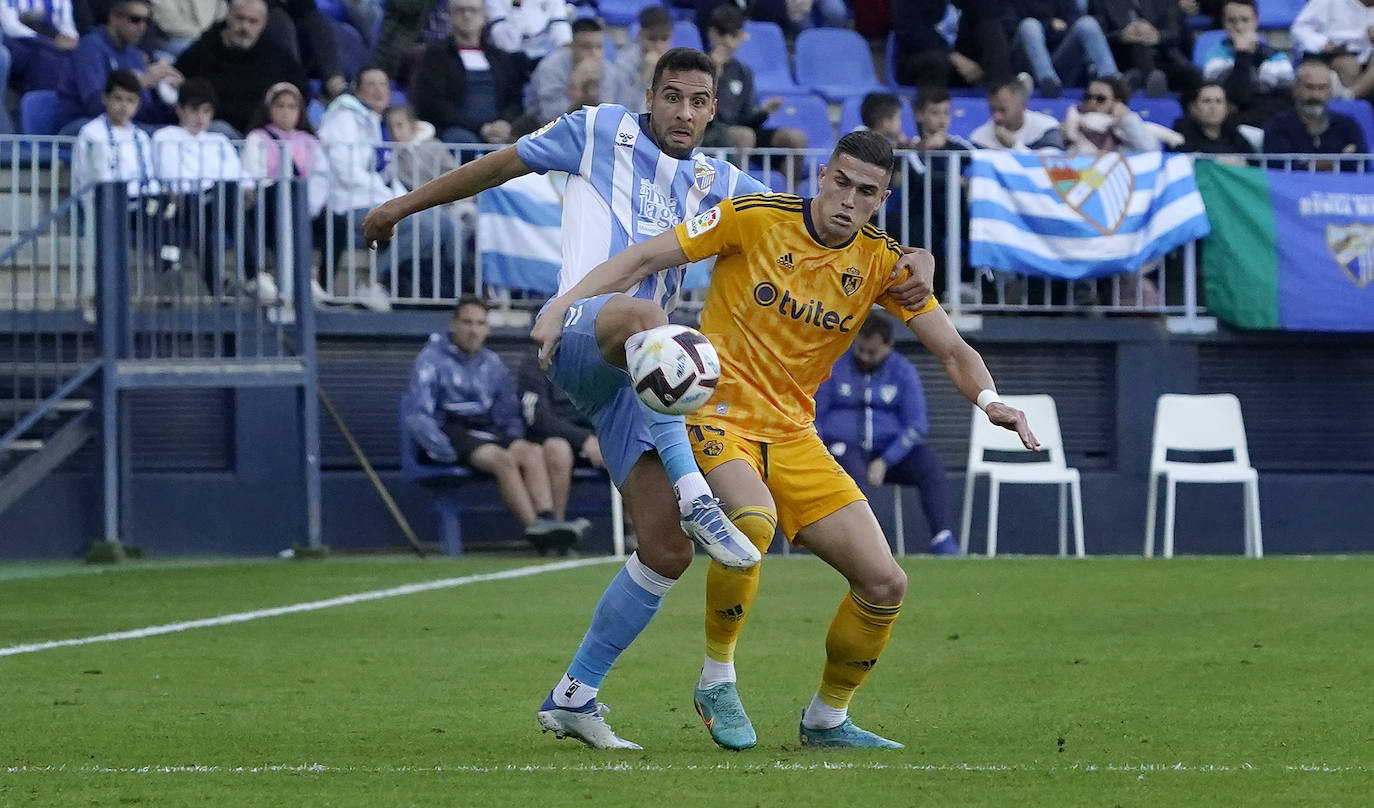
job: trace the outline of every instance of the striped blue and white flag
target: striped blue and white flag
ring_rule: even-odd
[[[562,196],[567,175],[551,172],[547,175],[527,174],[479,194],[477,199],[478,215],[476,246],[483,282],[491,285],[552,295],[558,291],[558,274],[562,261],[561,242]]]
[[[1211,231],[1188,157],[1157,152],[1126,155],[1117,153],[1071,156],[980,150],[974,152],[970,174],[970,261],[974,266],[1069,279],[1091,278],[1132,271],[1184,244],[1207,235]]]

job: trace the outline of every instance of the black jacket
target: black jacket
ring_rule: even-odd
[[[1176,121],[1173,128],[1184,136],[1184,142],[1175,151],[1186,153],[1229,154],[1250,154],[1255,152],[1254,147],[1239,133],[1237,125],[1229,121],[1223,124],[1219,137],[1215,139],[1207,137],[1196,122],[1185,115]]]
[[[492,122],[476,120],[462,111],[467,85],[467,74],[456,44],[451,37],[427,44],[414,79],[411,94],[419,118],[434,124],[440,131],[457,125],[479,135],[481,125]],[[484,33],[482,49],[489,63],[496,90],[496,103],[499,119],[512,122],[522,114],[522,85],[518,68],[509,54],[491,45]]]
[[[289,54],[274,46],[267,37],[261,37],[253,47],[247,50],[232,50],[224,46],[221,35],[225,23],[221,22],[213,25],[185,50],[174,64],[184,76],[206,78],[214,87],[219,99],[215,116],[246,134],[254,113],[264,102],[265,93],[275,83],[287,81],[296,85],[305,97],[309,97],[306,74],[301,64]]]
[[[530,355],[520,367],[517,380],[521,414],[526,426],[526,439],[539,443],[551,437],[563,437],[570,443],[575,454],[579,454],[587,438],[593,434],[589,421],[576,409],[568,395],[555,385],[539,367],[537,355]]]

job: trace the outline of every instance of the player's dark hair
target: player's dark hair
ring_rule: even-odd
[[[901,112],[901,102],[896,95],[884,92],[873,92],[864,96],[860,106],[860,115],[863,125],[871,129],[876,129],[879,122]]]
[[[921,110],[933,104],[947,102],[951,100],[950,92],[946,87],[939,85],[927,85],[918,89],[918,96],[916,106],[916,110]]]
[[[108,74],[103,92],[107,95],[115,89],[121,89],[140,96],[142,89],[138,76],[131,71],[117,70]]]
[[[572,23],[571,28],[573,34],[591,32],[604,32],[604,26],[598,19],[590,17],[585,17],[576,20]]]
[[[857,339],[863,339],[876,337],[886,344],[894,344],[894,328],[893,319],[880,310],[874,309],[865,320],[858,331]]]
[[[831,165],[841,154],[847,154],[862,162],[876,166],[884,170],[890,178],[895,166],[895,156],[890,142],[884,137],[876,132],[868,130],[856,130],[845,135],[839,139],[830,156]]]
[[[218,108],[218,98],[214,87],[206,78],[187,78],[179,89],[176,106],[186,108],[193,109],[208,103],[213,108]]]
[[[465,294],[460,297],[456,303],[452,313],[453,318],[456,319],[463,308],[469,306],[475,306],[481,308],[484,313],[491,311],[491,304],[483,298],[473,294]]]
[[[656,64],[650,89],[656,92],[661,83],[662,76],[666,71],[685,72],[703,72],[709,75],[713,94],[717,84],[717,73],[715,64],[708,55],[697,49],[685,47],[670,48],[663,54]]]

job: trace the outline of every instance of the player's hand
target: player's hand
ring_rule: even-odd
[[[894,266],[890,277],[895,280],[904,272],[910,273],[908,277],[890,286],[888,292],[895,302],[908,309],[919,309],[933,293],[933,284],[935,269],[934,257],[927,249],[902,246],[903,255]]]
[[[1025,447],[1029,450],[1036,451],[1040,450],[1040,444],[1031,431],[1024,412],[1001,402],[993,402],[987,405],[985,412],[990,422],[1017,433]]]
[[[395,214],[393,203],[389,201],[381,204],[369,211],[363,222],[363,230],[364,240],[370,249],[376,249],[380,244],[391,240],[394,236],[395,227],[401,217]]]
[[[530,337],[538,349],[538,358],[541,369],[547,371],[551,365],[553,356],[560,340],[564,320],[568,306],[556,300],[550,302],[537,319],[530,333]]]
[[[888,468],[886,462],[880,458],[875,458],[869,464],[867,468],[867,481],[870,486],[876,487],[883,484]]]

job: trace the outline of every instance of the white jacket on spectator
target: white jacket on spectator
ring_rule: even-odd
[[[336,98],[327,108],[317,132],[320,143],[320,152],[309,180],[309,194],[312,216],[322,207],[339,214],[355,209],[370,208],[405,193],[399,182],[388,182],[379,166],[380,150],[382,143],[381,118],[350,93]]]
[[[994,122],[990,119],[975,128],[968,139],[975,147],[982,148],[1018,151],[1059,150],[1062,146],[1059,121],[1047,114],[1028,109],[1024,114],[1023,125],[1017,132],[1013,145],[1008,147],[999,142],[996,135]]]
[[[187,193],[211,188],[216,180],[242,181],[251,179],[244,167],[237,150],[224,134],[210,131],[193,134],[180,126],[168,126],[157,130],[152,137],[155,173],[168,189],[178,193]]]
[[[1152,123],[1147,123],[1135,111],[1128,111],[1118,120],[1108,113],[1098,112],[1080,112],[1076,105],[1068,109],[1063,125],[1065,149],[1075,154],[1094,154],[1104,151],[1115,151],[1125,153],[1135,153],[1160,150],[1166,137],[1170,145],[1182,144],[1182,135]]]
[[[485,12],[490,25],[489,34],[492,44],[504,51],[512,53],[523,53],[531,59],[537,61],[572,40],[572,30],[567,18],[567,6],[565,0],[524,0],[520,3],[509,0],[485,0]]]
[[[1291,34],[1304,53],[1320,54],[1330,41],[1343,46],[1356,56],[1359,62],[1364,63],[1370,58],[1372,45],[1368,32],[1369,26],[1374,25],[1374,8],[1367,7],[1359,0],[1308,0],[1292,23]]]
[[[113,180],[128,180],[127,190],[130,197],[159,193],[154,164],[152,143],[148,134],[134,124],[110,127],[107,117],[103,114],[87,122],[78,132],[72,155],[72,181],[74,190],[89,182]]]

